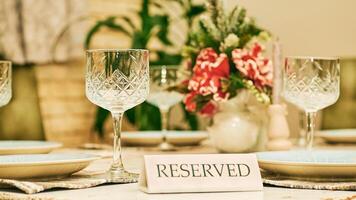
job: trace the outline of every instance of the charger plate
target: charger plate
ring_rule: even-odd
[[[67,176],[83,169],[88,166],[90,162],[100,158],[100,157],[92,155],[85,154],[63,153],[56,154],[34,154],[16,155],[12,155],[0,156],[0,179],[22,179],[44,177],[57,177]]]
[[[21,154],[39,154],[48,153],[57,148],[61,147],[62,145],[63,144],[57,142],[41,141],[21,140],[3,140],[5,141],[0,141],[0,155]]]
[[[356,129],[339,129],[335,130],[327,130],[319,131],[317,135],[326,141],[332,143],[356,143]]]
[[[356,191],[356,181],[349,180],[345,181],[338,179],[334,179],[326,180],[324,179],[321,181],[311,179],[299,180],[292,177],[286,177],[281,175],[268,173],[269,172],[262,171],[263,183],[275,186],[291,188],[304,189],[326,190],[339,190],[352,191]]]
[[[319,180],[317,181],[336,179],[341,181],[350,180],[356,180],[356,151],[347,151],[325,150],[314,150],[310,151],[302,150],[295,150],[293,151],[286,151],[264,152],[257,153],[258,162],[261,169],[273,173],[295,178],[301,180],[308,179]]]

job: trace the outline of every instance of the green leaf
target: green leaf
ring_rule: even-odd
[[[156,1],[149,3],[159,9],[163,9],[163,6],[159,3],[157,2],[159,1]]]
[[[130,37],[131,36],[130,32],[125,29],[124,27],[119,24],[116,24],[115,21],[116,17],[111,16],[110,18],[109,16],[106,20],[102,21],[102,25],[112,29],[113,30],[115,30],[121,32]]]
[[[131,48],[146,48],[150,37],[150,33],[147,35],[145,35],[141,32],[135,32],[132,38],[132,43]]]
[[[179,54],[170,54],[163,51],[158,51],[156,52],[158,56],[158,60],[154,62],[151,62],[151,65],[178,65],[180,64],[182,60],[182,56]]]
[[[137,30],[134,24],[131,19],[125,16],[119,18],[123,19],[126,23],[127,22],[128,25],[132,28],[134,32]]]
[[[98,32],[101,27],[102,26],[101,21],[98,21],[89,31],[86,36],[84,44],[84,48],[87,49],[89,48],[92,38],[94,35],[94,34]]]
[[[128,110],[124,113],[126,117],[131,124],[135,124],[136,120],[135,122],[136,117],[135,112],[135,107],[133,108]]]
[[[154,106],[146,102],[143,103],[125,112],[125,115],[130,123],[136,125],[136,127],[140,130],[160,130],[161,128],[161,124],[160,113],[157,107]]]
[[[157,34],[158,39],[164,44],[167,45],[172,45],[172,43],[168,38],[168,33],[169,21],[169,17],[166,15],[156,15],[152,17],[152,22],[153,26],[158,26],[159,28],[159,30]]]
[[[207,47],[211,47],[216,51],[218,52],[219,51],[220,41],[215,40],[210,31],[210,30],[207,29],[201,21],[199,24],[199,29],[197,33],[196,34],[196,38],[199,45],[199,46],[204,48]]]
[[[197,126],[199,125],[198,122],[197,116],[193,113],[188,112],[185,108],[185,106],[183,102],[180,104],[184,112],[184,116],[186,120],[187,120],[189,125],[192,131],[193,130],[198,130],[199,127]]]
[[[97,132],[101,139],[102,138],[104,137],[104,125],[106,120],[110,113],[110,112],[100,107],[98,107],[96,114],[95,122],[94,123],[94,127],[93,127],[95,132]]]
[[[193,18],[201,14],[206,10],[204,6],[200,5],[192,5],[188,11],[187,10],[186,17],[189,18]]]
[[[161,128],[161,118],[160,113],[158,108],[146,102],[145,102],[139,107],[141,108],[140,111],[139,115],[136,116],[136,120],[138,119],[140,120],[139,125],[139,130],[160,130]]]
[[[141,9],[138,13],[139,16],[141,21],[141,32],[146,33],[150,32],[151,28],[152,30],[151,20],[151,16],[149,14],[149,0],[142,0]]]

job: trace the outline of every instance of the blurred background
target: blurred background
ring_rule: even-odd
[[[97,109],[85,96],[84,80],[85,58],[84,49],[89,48],[148,48],[151,53],[151,65],[174,64],[183,64],[180,53],[188,32],[194,19],[204,12],[204,0],[42,0],[1,0],[0,5],[0,59],[12,60],[13,64],[13,97],[8,105],[0,108],[0,139],[43,139],[60,141],[69,146],[77,146],[89,141],[105,140],[111,129],[111,119],[105,120],[105,111]],[[237,4],[244,6],[250,15],[255,17],[257,23],[279,38],[283,46],[283,55],[336,56],[341,57],[341,95],[337,103],[323,110],[319,117],[319,127],[323,129],[356,128],[356,16],[354,12],[356,1],[350,0],[330,0],[326,3],[322,0],[309,1],[305,0],[294,1],[272,0],[267,1],[251,0],[225,0],[224,3],[227,8]],[[209,122],[206,118],[198,117],[185,112],[179,104],[172,111],[169,126],[173,129],[204,129]],[[157,117],[135,116],[133,111],[128,113],[124,121],[123,130],[143,130],[160,129],[159,112],[148,105],[143,105],[152,113],[157,113]],[[294,107],[289,105],[289,123],[293,138],[299,134],[299,127],[303,114]]]

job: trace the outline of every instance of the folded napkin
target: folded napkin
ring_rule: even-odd
[[[287,177],[270,173],[264,172],[262,172],[263,182],[265,184],[273,185],[275,186],[292,188],[301,189],[305,189],[326,190],[337,190],[352,191],[356,191],[356,181],[354,180],[349,181],[336,178],[334,180],[316,179],[302,180],[298,180],[298,178]]]
[[[0,179],[0,188],[15,187],[24,192],[28,194],[32,194],[55,188],[73,189],[77,189],[88,188],[104,184],[110,183],[114,183],[118,184],[123,183],[130,183],[137,182],[137,179],[133,180],[126,179],[116,180],[113,182],[105,177],[103,173],[94,172],[88,171],[83,170],[83,171],[68,177],[64,178],[44,179],[22,180]]]

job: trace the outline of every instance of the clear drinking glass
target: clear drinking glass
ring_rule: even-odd
[[[138,49],[119,50],[101,49],[96,50],[88,50],[86,53],[87,64],[86,71],[86,95],[91,102],[111,112],[113,119],[114,132],[113,151],[113,161],[108,173],[108,177],[113,182],[133,182],[137,181],[138,175],[133,173],[127,172],[124,168],[121,153],[121,125],[124,112],[129,109],[145,101],[149,92],[149,54],[148,50]]]
[[[312,148],[313,142],[316,115],[317,111],[335,103],[339,97],[340,79],[340,66],[338,58],[301,57],[287,57],[285,60],[285,67],[283,73],[283,89],[282,94],[285,100],[295,105],[306,112],[306,138],[305,142],[306,148],[310,150]]]
[[[4,105],[8,104],[12,96],[12,90],[11,86],[12,78],[12,69],[11,71],[12,66],[10,61],[0,61],[0,107],[4,106]]]
[[[161,115],[162,132],[163,138],[162,142],[160,145],[160,149],[164,151],[174,150],[174,146],[167,142],[167,136],[169,111],[172,106],[178,103],[183,99],[183,95],[175,91],[170,91],[168,88],[175,86],[180,82],[182,77],[178,66],[160,66],[156,67],[150,69],[150,94],[147,99],[147,103],[148,102],[158,107],[160,111]]]

